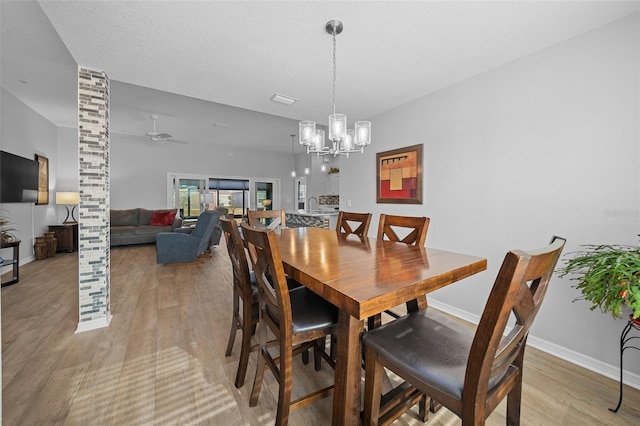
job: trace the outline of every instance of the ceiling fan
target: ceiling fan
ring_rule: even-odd
[[[145,132],[143,137],[147,137],[149,140],[157,142],[163,142],[163,141],[181,144],[186,144],[189,142],[185,141],[176,139],[175,140],[171,134],[158,132],[156,130],[156,121],[159,117],[156,115],[150,115],[150,117],[153,121],[153,130]],[[122,131],[126,133],[134,134],[134,132]],[[139,135],[141,138],[143,135]]]

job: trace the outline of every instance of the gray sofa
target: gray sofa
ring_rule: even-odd
[[[182,225],[182,219],[176,216],[171,225],[161,226],[156,226],[150,225],[151,220],[154,212],[173,212],[177,209],[163,209],[149,210],[142,208],[134,208],[132,209],[117,210],[111,209],[110,214],[111,247],[115,246],[139,244],[155,243],[157,234],[164,232],[171,232]]]

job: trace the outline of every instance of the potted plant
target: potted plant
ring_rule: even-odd
[[[16,238],[13,232],[17,230],[9,227],[10,225],[10,220],[8,216],[0,213],[0,242],[13,242]],[[0,211],[5,212],[7,210],[0,210]]]
[[[636,246],[614,245],[585,245],[581,251],[567,254],[566,264],[560,271],[562,276],[568,275],[577,283],[574,287],[580,290],[583,295],[575,300],[586,300],[592,303],[591,310],[598,308],[603,312],[610,312],[615,319],[621,317],[624,309],[628,307],[631,311],[629,318],[640,325],[640,247]]]

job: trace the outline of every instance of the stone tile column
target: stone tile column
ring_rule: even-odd
[[[110,219],[109,185],[110,181],[109,168],[109,79],[105,72],[79,67],[78,84],[79,170],[79,190],[80,194],[79,217],[79,322],[76,332],[85,331],[107,326],[111,320],[110,307]]]

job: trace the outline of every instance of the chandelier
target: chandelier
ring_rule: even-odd
[[[332,35],[333,43],[333,77],[332,94],[333,114],[329,114],[328,138],[331,146],[326,146],[325,135],[325,130],[317,129],[315,121],[300,121],[299,126],[299,143],[307,148],[307,153],[316,153],[318,157],[326,155],[336,156],[341,155],[348,157],[350,153],[364,153],[364,146],[371,144],[371,123],[367,121],[356,121],[353,129],[347,129],[347,118],[345,114],[336,113],[335,101],[336,93],[336,36],[343,31],[343,23],[338,20],[331,20],[325,26],[326,32]]]

